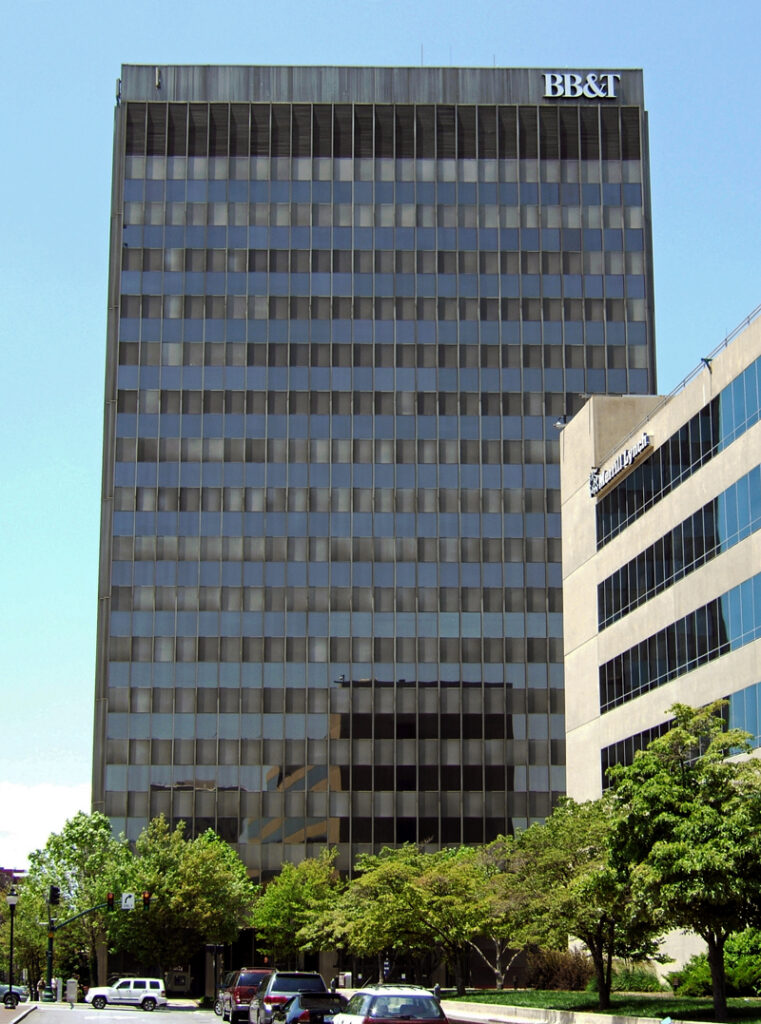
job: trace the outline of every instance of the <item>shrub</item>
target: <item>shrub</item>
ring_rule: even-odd
[[[527,959],[527,986],[532,988],[551,990],[582,991],[594,973],[593,965],[589,956],[579,950],[560,951],[556,950],[538,950],[530,953]]]
[[[725,969],[727,994],[733,996],[753,996],[761,993],[761,932],[754,929],[749,929],[743,932],[730,936],[725,947]],[[699,954],[691,958],[680,971],[668,974],[668,981],[679,995],[690,996],[701,996],[710,995],[712,990],[710,971],[706,954]]]
[[[670,972],[666,977],[675,992],[682,996],[701,996],[710,995],[712,990],[710,970],[706,954],[699,954],[690,958],[680,971]]]
[[[637,964],[635,965],[623,965],[613,971],[612,990],[622,992],[658,992],[664,990],[664,985],[650,965]]]
[[[733,934],[727,941],[725,948],[725,961],[728,983],[738,995],[758,995],[761,991],[761,930],[750,928],[742,932]]]

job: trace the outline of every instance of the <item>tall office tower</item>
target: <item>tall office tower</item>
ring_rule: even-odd
[[[125,66],[116,107],[93,803],[132,839],[154,814],[218,830],[260,878],[333,843],[346,870],[356,853],[410,840],[429,845],[479,843],[545,816],[565,787],[558,420],[577,410],[588,392],[652,393],[655,387],[646,120],[640,71],[505,69]]]

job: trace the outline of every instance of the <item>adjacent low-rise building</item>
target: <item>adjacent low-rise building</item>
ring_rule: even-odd
[[[698,706],[727,697],[730,724],[749,731],[756,746],[761,745],[761,529],[761,306],[668,397],[593,396],[561,433],[561,470],[568,794],[580,801],[597,797],[607,785],[606,770],[611,764],[632,762],[635,752],[668,727],[670,707],[676,702]]]

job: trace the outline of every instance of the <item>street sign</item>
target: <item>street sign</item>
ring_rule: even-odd
[[[130,892],[126,892],[121,894],[121,909],[130,911],[135,909],[135,894]]]

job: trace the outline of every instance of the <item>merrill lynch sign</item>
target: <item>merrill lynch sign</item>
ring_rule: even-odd
[[[594,497],[604,488],[614,480],[616,476],[632,465],[637,457],[651,445],[651,437],[644,431],[639,439],[630,447],[619,452],[611,466],[603,470],[593,470],[589,478],[590,497]]]
[[[550,72],[543,74],[545,82],[544,98],[563,98],[576,99],[580,98],[595,99],[615,99],[617,86],[621,78],[621,73],[600,73],[590,72],[585,75],[574,72]]]

